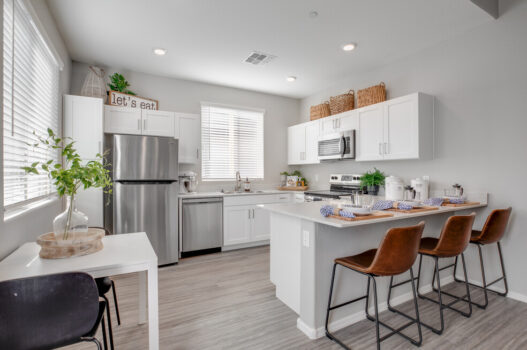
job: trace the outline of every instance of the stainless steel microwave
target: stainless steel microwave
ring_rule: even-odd
[[[337,133],[319,137],[318,142],[318,159],[321,160],[348,159],[355,159],[355,130],[348,130]]]

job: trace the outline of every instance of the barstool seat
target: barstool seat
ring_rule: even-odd
[[[365,312],[368,320],[375,322],[376,330],[377,349],[380,349],[380,342],[397,333],[418,347],[422,342],[422,335],[417,302],[417,298],[412,268],[417,256],[419,244],[424,227],[424,222],[420,222],[417,226],[394,228],[388,230],[378,249],[370,249],[359,254],[335,259],[333,267],[329,297],[325,324],[326,336],[346,349],[350,348],[328,331],[330,311],[366,299]],[[400,327],[395,328],[379,320],[377,290],[375,277],[382,276],[392,276],[391,285],[393,281],[393,276],[401,274],[408,271],[410,272],[413,296],[414,296],[415,318],[404,314],[410,321]],[[337,305],[331,306],[336,270],[338,265],[368,276],[367,294],[354,299]],[[413,339],[401,332],[412,324],[417,324],[418,334],[418,340]],[[375,316],[370,315],[368,310],[370,297],[370,284],[373,284],[373,293]],[[386,327],[391,332],[380,338],[379,325]],[[388,294],[388,304],[390,298],[390,294]]]

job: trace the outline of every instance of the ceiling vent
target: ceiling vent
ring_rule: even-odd
[[[268,63],[276,58],[276,56],[269,54],[264,53],[255,51],[253,51],[243,62],[248,63],[254,65],[263,65]]]

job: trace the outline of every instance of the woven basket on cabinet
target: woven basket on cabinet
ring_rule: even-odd
[[[358,90],[357,95],[357,108],[358,108],[370,105],[381,102],[386,101],[386,92],[385,85],[382,81],[379,85],[372,86],[362,90]]]
[[[310,107],[310,120],[314,120],[326,117],[332,114],[330,112],[329,102],[325,101],[324,103]]]
[[[344,112],[350,110],[354,109],[354,90],[351,90],[347,93],[330,97],[329,105],[330,109],[332,115]]]

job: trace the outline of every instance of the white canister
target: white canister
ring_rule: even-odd
[[[385,199],[395,201],[399,200],[403,200],[404,194],[404,183],[402,179],[396,176],[390,176],[385,179]]]
[[[429,182],[426,180],[422,178],[418,178],[411,180],[411,186],[414,188],[415,192],[415,199],[418,201],[423,201],[429,198]]]

